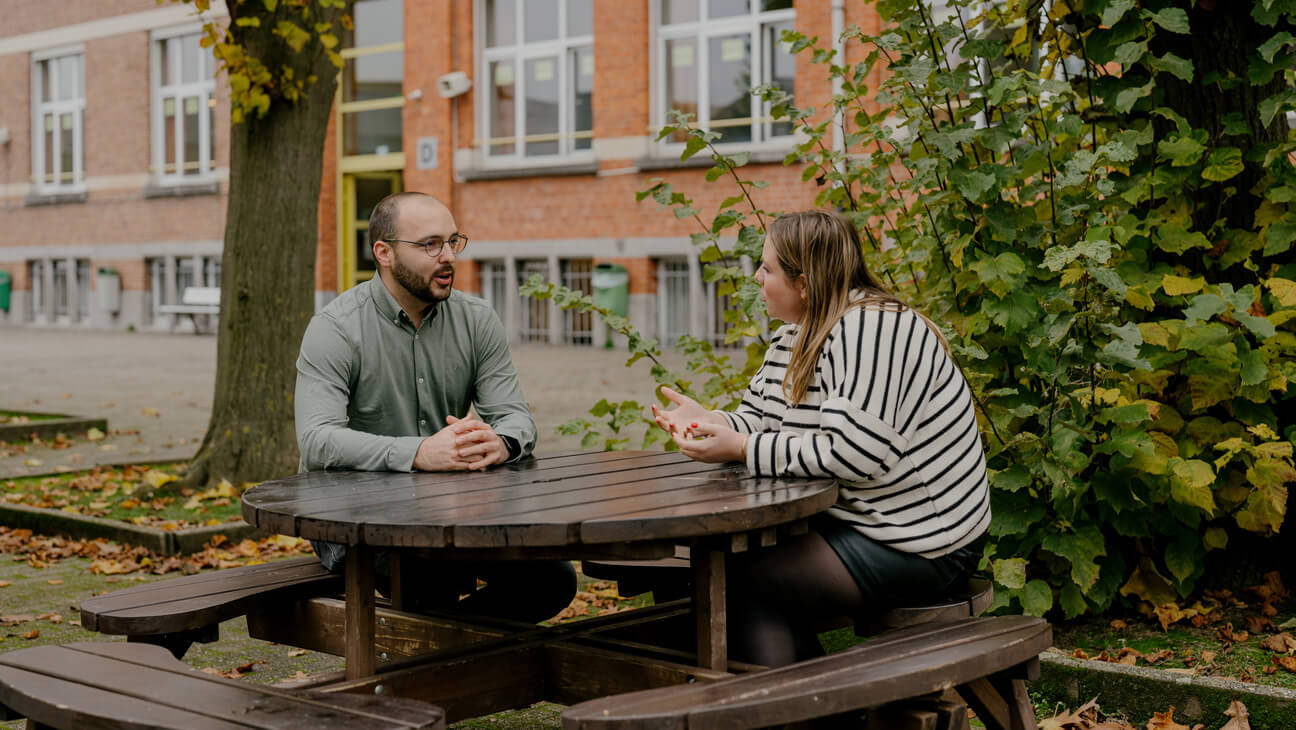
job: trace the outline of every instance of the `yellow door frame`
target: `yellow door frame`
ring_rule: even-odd
[[[356,179],[373,179],[386,180],[391,183],[391,192],[402,192],[403,170],[390,170],[359,173],[342,173],[342,211],[339,241],[339,257],[340,291],[344,291],[372,277],[372,271],[359,271],[356,243],[358,233],[368,230],[369,220],[359,220],[356,196]]]

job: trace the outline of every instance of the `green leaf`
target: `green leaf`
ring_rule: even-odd
[[[1204,278],[1200,277],[1188,278],[1170,274],[1165,274],[1162,279],[1162,288],[1166,294],[1174,296],[1192,293],[1201,290],[1205,284]]]
[[[1198,139],[1198,135],[1204,137],[1204,132],[1195,129],[1192,134],[1174,136],[1160,142],[1157,146],[1158,155],[1169,160],[1173,166],[1180,167],[1190,166],[1197,163],[1206,149],[1205,140]]]
[[[1146,41],[1131,41],[1123,44],[1117,48],[1114,58],[1115,61],[1125,65],[1129,65],[1134,63],[1140,59],[1147,51],[1147,45]]]
[[[242,27],[260,27],[260,17],[251,16],[249,17],[240,17],[235,22],[236,25]]]
[[[1012,558],[993,561],[994,581],[1011,590],[1017,590],[1023,588],[1026,582],[1026,560],[1019,558]]]
[[[267,12],[268,13],[273,14],[276,10],[278,0],[263,0],[263,4]]]
[[[1227,304],[1218,296],[1214,294],[1201,294],[1193,297],[1189,306],[1185,309],[1184,314],[1187,325],[1191,327],[1201,322],[1223,313],[1228,309]]]
[[[949,179],[964,197],[977,203],[995,184],[995,179],[993,175],[985,172],[956,169],[950,172]]]
[[[1220,182],[1230,179],[1243,171],[1244,167],[1241,150],[1234,147],[1224,147],[1213,150],[1208,157],[1202,173],[1203,179]]]
[[[1191,33],[1189,18],[1186,11],[1180,8],[1165,8],[1151,15],[1151,19],[1155,24],[1168,31],[1180,34],[1187,34]]]
[[[1284,31],[1276,34],[1267,41],[1259,46],[1257,50],[1266,63],[1272,63],[1276,54],[1285,46],[1291,43],[1294,37],[1288,32]]]
[[[1150,66],[1156,71],[1169,73],[1185,82],[1191,82],[1194,74],[1194,66],[1192,61],[1180,57],[1172,53],[1167,53],[1160,57],[1152,57],[1149,62]]]
[[[1209,516],[1213,514],[1216,506],[1211,488],[1217,476],[1209,463],[1195,459],[1187,460],[1176,457],[1170,460],[1172,477],[1171,484],[1171,495],[1174,500],[1182,504],[1199,508]]]
[[[1296,239],[1296,223],[1276,222],[1268,226],[1264,233],[1265,244],[1262,255],[1271,256],[1285,252],[1290,248],[1292,241]]]
[[[1071,533],[1062,533],[1052,532],[1046,535],[1041,544],[1044,549],[1068,560],[1071,565],[1071,578],[1083,590],[1087,590],[1098,580],[1099,568],[1095,559],[1106,554],[1106,542],[1100,528],[1095,525],[1088,525]]]
[[[1027,615],[1041,616],[1051,609],[1054,602],[1051,587],[1042,579],[1032,579],[1025,586],[1020,595],[1023,610]]]
[[[1202,544],[1197,538],[1196,533],[1182,533],[1166,547],[1165,558],[1166,566],[1178,582],[1183,583],[1187,581],[1198,572],[1205,556],[1205,551]]]
[[[1066,618],[1071,619],[1083,614],[1088,610],[1087,603],[1080,589],[1073,583],[1067,583],[1062,586],[1059,597],[1059,604],[1063,609]]]
[[[1109,27],[1114,27],[1135,4],[1134,0],[1114,0],[1102,11],[1101,20],[1102,25]]]
[[[1264,382],[1270,374],[1262,353],[1257,350],[1253,350],[1240,357],[1240,363],[1241,381],[1242,385],[1257,385]]]
[[[1235,318],[1245,327],[1262,339],[1266,339],[1272,337],[1276,334],[1276,329],[1273,323],[1266,318],[1253,315],[1244,311],[1235,310],[1232,315]]]
[[[1155,86],[1155,82],[1150,82],[1142,86],[1126,88],[1118,93],[1114,105],[1115,110],[1122,114],[1128,113],[1138,101],[1140,99],[1149,95]]]
[[[1204,533],[1202,541],[1204,546],[1207,550],[1220,549],[1227,547],[1228,541],[1228,532],[1222,528],[1215,527],[1213,528],[1208,528]]]
[[[699,136],[690,135],[680,156],[681,161],[687,160],[703,149],[707,146],[705,139]]]

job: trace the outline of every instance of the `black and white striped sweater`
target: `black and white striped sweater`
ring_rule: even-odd
[[[932,558],[951,553],[984,533],[991,519],[985,457],[968,386],[958,368],[922,319],[911,310],[891,311],[855,306],[832,329],[819,356],[816,374],[802,403],[790,409],[783,394],[783,380],[799,328],[790,324],[777,330],[761,366],[736,412],[721,412],[738,432],[748,433],[747,468],[755,475],[835,477],[841,481],[838,502],[828,513],[848,523],[873,540],[899,550]]]

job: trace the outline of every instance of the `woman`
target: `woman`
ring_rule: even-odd
[[[692,400],[665,387],[661,392],[678,407],[668,410],[652,407],[656,422],[671,434],[683,453],[702,462],[744,461],[752,475],[839,479],[839,501],[804,535],[781,540],[777,546],[735,556],[730,569],[730,643],[735,657],[772,667],[823,654],[813,628],[824,620],[935,597],[967,578],[978,564],[990,513],[985,459],[969,389],[942,336],[928,320],[885,291],[865,266],[856,229],[838,214],[811,210],[781,216],[769,226],[757,276],[770,317],[786,323],[773,336],[763,363],[736,412],[708,411]]]

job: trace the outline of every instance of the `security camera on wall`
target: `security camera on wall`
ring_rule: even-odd
[[[469,90],[472,86],[472,82],[463,71],[456,71],[440,76],[437,83],[439,95],[444,98],[451,98],[459,96]]]

